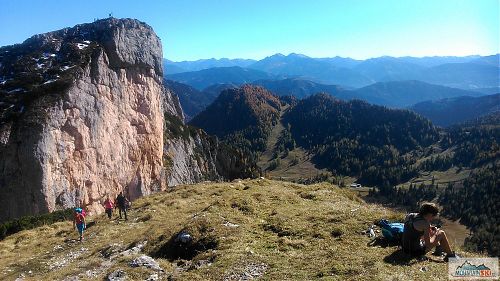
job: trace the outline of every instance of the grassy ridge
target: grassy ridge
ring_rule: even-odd
[[[21,274],[25,274],[26,280],[59,280],[76,275],[82,280],[101,279],[117,269],[122,269],[131,280],[145,280],[151,272],[141,267],[133,268],[128,265],[136,254],[110,259],[109,253],[120,252],[148,240],[143,253],[154,257],[165,271],[161,276],[181,280],[236,280],[246,274],[253,274],[261,280],[421,280],[446,280],[447,264],[438,262],[407,260],[401,256],[396,247],[375,247],[366,245],[371,240],[361,233],[375,220],[380,218],[401,219],[403,215],[378,205],[364,203],[351,192],[326,183],[307,186],[284,182],[265,180],[248,180],[229,183],[205,183],[174,188],[169,191],[138,199],[133,205],[128,222],[115,220],[109,221],[103,216],[92,218],[94,225],[89,228],[83,243],[75,242],[77,235],[69,222],[61,222],[17,233],[0,242],[0,280],[13,280]],[[181,230],[189,230],[202,246],[193,255],[185,256],[183,261],[173,251],[169,244]],[[61,259],[69,260],[59,267]]]

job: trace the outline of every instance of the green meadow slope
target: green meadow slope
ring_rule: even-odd
[[[325,183],[306,186],[292,183],[259,179],[219,183],[206,182],[195,185],[176,186],[168,191],[141,198],[134,202],[127,221],[114,219],[110,221],[102,215],[88,218],[90,226],[85,234],[86,238],[82,243],[76,241],[77,235],[70,222],[61,222],[17,233],[0,242],[0,280],[13,280],[21,276],[26,280],[109,280],[153,280],[391,280],[446,280],[447,264],[433,260],[423,261],[409,260],[394,247],[369,246],[370,239],[363,233],[373,221],[381,218],[402,219],[403,214],[375,204],[366,204],[350,191]],[[176,240],[182,231],[191,235],[192,240],[182,248]]]

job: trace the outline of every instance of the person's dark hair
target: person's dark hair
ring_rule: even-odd
[[[429,203],[427,202],[422,204],[419,210],[419,214],[422,216],[424,216],[428,214],[432,214],[433,216],[437,216],[439,212],[439,210],[435,203]]]

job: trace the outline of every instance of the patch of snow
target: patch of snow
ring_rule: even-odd
[[[43,85],[52,83],[57,81],[57,79],[52,79],[50,80],[49,80],[43,83]]]
[[[12,90],[8,92],[8,94],[21,92],[25,92],[25,90],[21,88],[17,88],[17,89]]]
[[[88,44],[81,43],[77,43],[76,46],[79,47],[77,48],[81,50],[88,47]]]
[[[38,63],[37,64],[37,69],[40,69],[44,67],[46,65],[42,63],[40,63],[42,64]]]
[[[45,60],[47,59],[56,57],[58,55],[51,53],[43,53],[43,57],[42,55],[41,59],[45,59]]]
[[[74,67],[76,66],[64,66],[60,68],[61,71],[65,71]]]
[[[90,44],[91,42],[87,40],[83,41],[85,44]]]

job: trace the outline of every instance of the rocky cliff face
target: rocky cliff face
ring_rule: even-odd
[[[240,151],[219,141],[217,138],[209,135],[204,131],[185,124],[181,121],[182,116],[176,116],[169,113],[165,113],[164,147],[163,162],[167,180],[168,186],[175,186],[181,184],[190,184],[205,181],[219,181],[227,179],[254,177],[258,175],[258,169],[255,163],[246,155]]]
[[[121,189],[133,199],[160,189],[164,188],[163,157],[163,114],[182,115],[178,102],[168,92],[164,92],[162,81],[162,50],[160,40],[149,26],[136,20],[111,18],[58,31],[34,36],[21,44],[0,48],[0,207],[0,221],[24,215],[52,211],[56,209],[82,205],[93,211],[101,211],[100,200],[108,195],[114,197]]]

